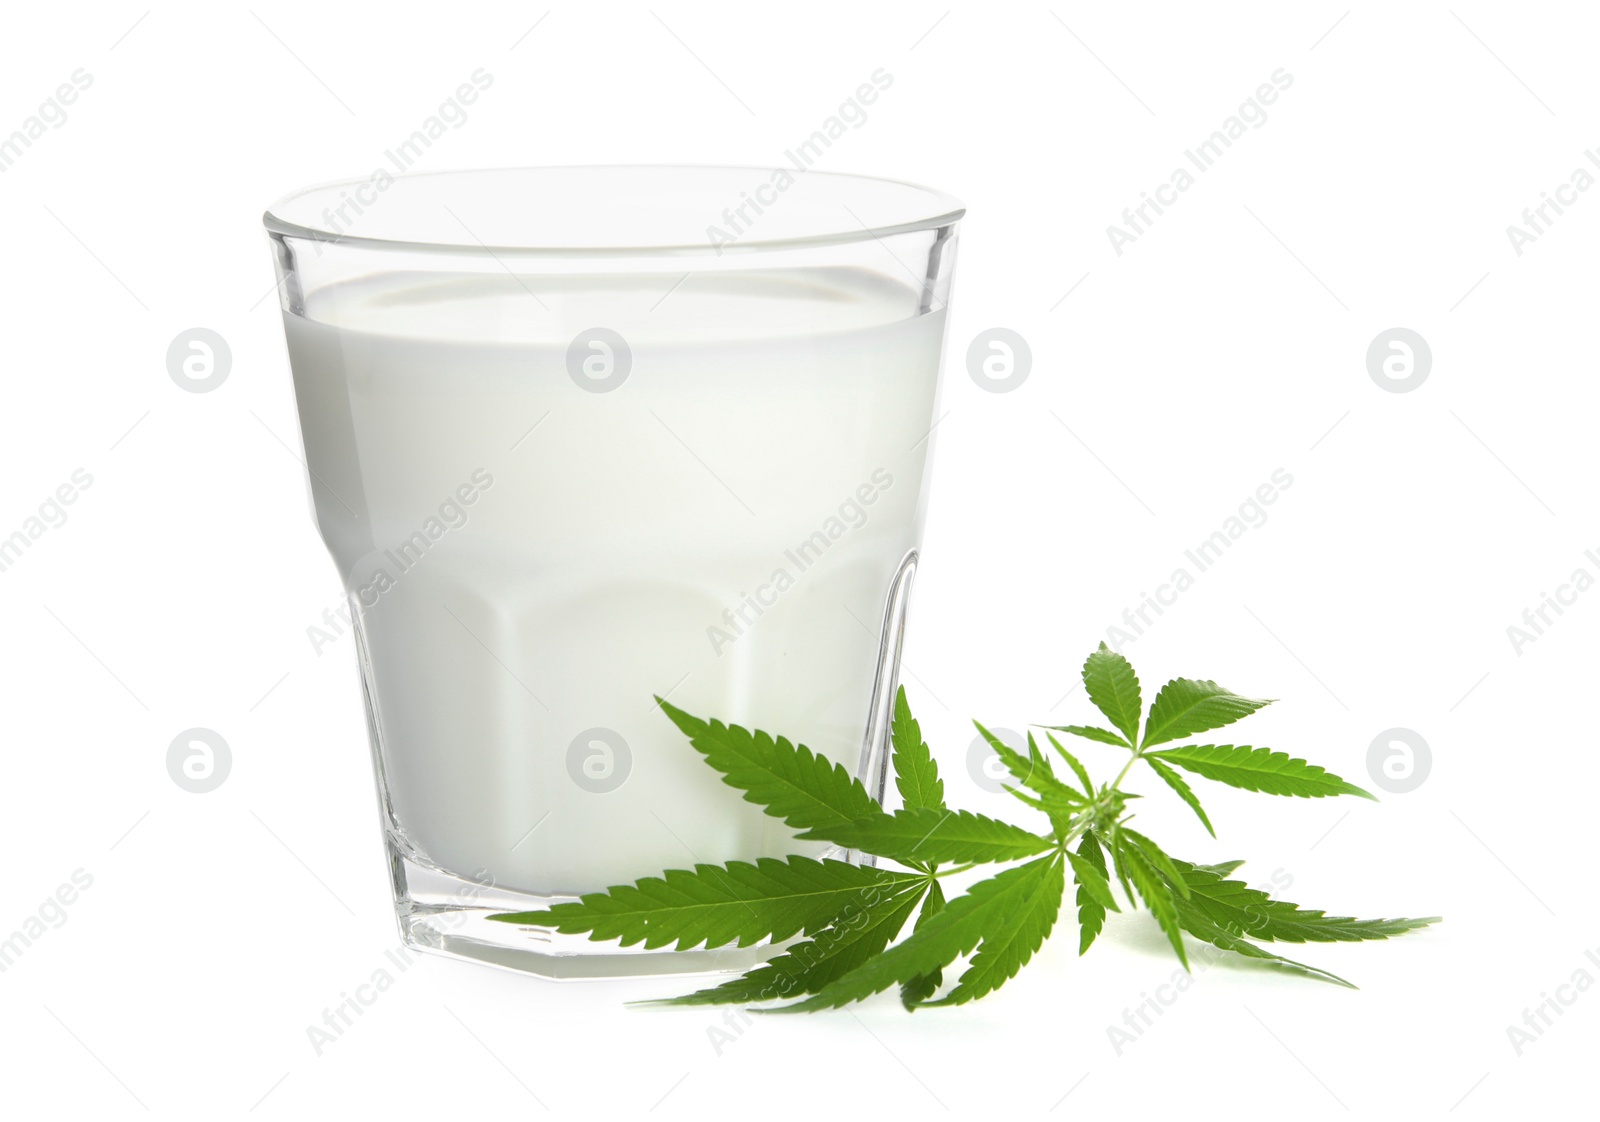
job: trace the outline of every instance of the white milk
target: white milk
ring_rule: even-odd
[[[890,277],[857,270],[789,270],[648,278],[389,274],[314,291],[286,324],[317,521],[360,616],[362,654],[394,844],[414,862],[539,896],[586,892],[672,867],[796,851],[790,832],[723,784],[651,700],[658,693],[687,710],[798,739],[856,772],[865,732],[887,596],[898,570],[919,544],[944,312],[919,312],[917,290]],[[580,388],[568,373],[568,342],[599,324],[623,335],[633,366],[619,387],[599,394]]]

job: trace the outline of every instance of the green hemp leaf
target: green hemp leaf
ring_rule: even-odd
[[[945,784],[901,687],[896,694],[889,744],[900,807],[886,810],[843,766],[781,736],[690,715],[658,698],[661,709],[728,786],[794,831],[796,842],[831,845],[822,858],[796,854],[675,869],[536,911],[495,915],[495,920],[648,949],[770,945],[775,955],[737,978],[656,1005],[746,1004],[768,1012],[802,1012],[843,1007],[897,986],[906,1010],[961,1004],[987,996],[1015,977],[1040,949],[1057,923],[1069,882],[1074,887],[1080,956],[1096,942],[1117,904],[1114,882],[1135,910],[1148,911],[1186,969],[1191,938],[1228,951],[1269,969],[1350,987],[1342,977],[1277,955],[1259,944],[1372,941],[1391,938],[1440,922],[1439,918],[1363,920],[1308,909],[1229,878],[1241,862],[1205,865],[1179,860],[1129,823],[1128,802],[1140,796],[1122,786],[1141,762],[1215,834],[1213,824],[1181,771],[1247,791],[1292,797],[1374,796],[1322,768],[1280,750],[1244,745],[1173,743],[1235,723],[1270,703],[1236,694],[1208,680],[1173,678],[1145,709],[1138,677],[1126,658],[1101,644],[1081,668],[1086,695],[1111,728],[1089,725],[1044,726],[1047,742],[1067,768],[1060,774],[1032,734],[1025,754],[976,726],[1015,782],[1005,789],[1043,816],[1044,831],[945,804]],[[1114,778],[1099,785],[1055,731],[1127,756]],[[960,895],[948,896],[943,879],[984,866],[991,868]],[[959,962],[955,983],[946,987],[947,972]]]

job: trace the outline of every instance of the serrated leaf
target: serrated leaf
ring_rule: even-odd
[[[681,997],[642,1004],[689,1005],[737,1003],[746,1004],[796,997],[814,992],[878,954],[896,936],[930,884],[937,891],[937,881],[899,885],[862,907],[848,905],[811,939],[791,946],[785,953],[728,982]]]
[[[1058,837],[1063,836],[1070,827],[1070,819],[1076,808],[1076,802],[1080,797],[1074,789],[1056,779],[1051,762],[1041,752],[1031,728],[1027,734],[1028,758],[1031,774],[1037,778],[1037,785],[1044,791],[1042,798],[1044,811],[1051,820],[1052,828]],[[1081,796],[1086,803],[1088,795]],[[1054,792],[1064,792],[1070,794],[1058,794]]]
[[[1002,862],[1031,856],[1054,846],[1053,840],[1032,833],[1008,822],[969,811],[924,808],[916,810],[902,809],[892,813],[879,812],[845,825],[832,825],[799,835],[799,840],[823,840],[901,862]]]
[[[1110,850],[1111,865],[1118,879],[1125,897],[1131,906],[1137,909],[1139,905],[1139,900],[1129,880],[1125,863],[1121,855],[1121,847],[1115,834],[1111,832],[1106,839],[1106,847]]]
[[[1027,788],[1038,793],[1032,797],[1013,787],[1004,788],[1013,796],[1046,814],[1058,836],[1064,836],[1069,829],[1071,816],[1086,804],[1087,797],[1054,777],[1047,763],[1039,753],[1030,732],[1029,741],[1030,758],[1026,759],[979,722],[973,721],[975,726],[1009,771]]]
[[[1167,783],[1178,795],[1182,800],[1192,808],[1210,834],[1215,837],[1215,831],[1197,797],[1187,783],[1170,767],[1151,754],[1143,757],[1155,773]]]
[[[1087,658],[1082,671],[1083,681],[1091,701],[1123,735],[1130,745],[1136,743],[1142,708],[1140,685],[1132,666],[1123,655],[1110,650],[1104,642]]]
[[[1058,741],[1051,733],[1047,732],[1047,737],[1051,743],[1067,762],[1079,780],[1086,795],[1092,797],[1094,792],[1094,787],[1089,775],[1080,761]]]
[[[1215,923],[1189,903],[1178,901],[1178,921],[1185,931],[1208,943],[1248,958],[1262,961],[1286,972],[1355,989],[1352,983],[1328,971],[1280,956],[1261,948]]]
[[[967,893],[951,901],[915,933],[807,999],[771,1011],[789,1013],[840,1007],[863,999],[889,987],[945,967],[956,958],[971,951],[993,932],[1003,936],[1014,913],[1035,897],[1038,886],[1053,875],[1060,879],[1060,862],[1053,853],[971,885]]]
[[[942,984],[943,977],[942,970],[937,969],[929,973],[918,975],[900,985],[900,998],[902,1006],[910,1013],[927,1002]]]
[[[1085,796],[1054,777],[1047,765],[1040,766],[1044,758],[1040,756],[1033,760],[1024,757],[979,722],[973,721],[975,726],[1006,767],[1023,786],[1042,795],[1051,795],[1056,801],[1079,807],[1085,803]]]
[[[1107,909],[1085,886],[1080,878],[1076,898],[1080,931],[1080,956],[1087,951],[1103,927]],[[1093,834],[1085,831],[1080,842],[1077,856],[1091,866],[1110,891],[1105,860],[1100,846]],[[1115,907],[1114,896],[1111,902],[1112,910],[1121,910]],[[1078,865],[1074,862],[1075,874]]]
[[[1038,950],[1050,933],[1058,916],[1064,892],[1064,875],[1061,860],[1051,858],[1044,873],[1033,887],[1003,919],[991,927],[955,987],[938,1000],[925,1003],[930,1006],[958,1005],[981,998],[999,988],[1017,974]]]
[[[1107,910],[1120,911],[1116,903],[1106,876],[1087,859],[1079,854],[1068,851],[1066,856],[1072,868],[1075,881],[1078,887],[1086,892],[1090,900]],[[1092,844],[1091,836],[1086,834],[1084,839],[1090,839]]]
[[[837,823],[847,823],[879,810],[864,786],[844,769],[802,745],[797,746],[763,732],[751,732],[739,726],[699,719],[658,698],[661,707],[712,767],[723,775],[726,784],[744,792],[744,800],[762,806],[766,813],[798,829],[810,829]]]
[[[944,808],[944,786],[935,762],[907,702],[905,690],[902,686],[897,690],[892,728],[893,762],[896,785],[908,809]]]
[[[1189,965],[1177,916],[1177,899],[1174,892],[1141,847],[1125,837],[1128,831],[1119,829],[1114,837],[1113,854],[1120,868],[1124,869],[1128,877],[1168,938],[1179,960],[1187,971]]]
[[[1270,704],[1270,700],[1253,699],[1234,694],[1210,680],[1171,679],[1161,690],[1152,704],[1142,747],[1149,747],[1231,724]]]
[[[1207,865],[1197,865],[1196,868],[1203,869],[1215,873],[1220,877],[1226,877],[1245,863],[1242,859]]]
[[[1020,801],[1038,810],[1049,818],[1052,831],[1057,840],[1066,838],[1073,830],[1073,817],[1085,808],[1082,802],[1070,800],[1048,791],[1036,797],[1017,788],[1008,786],[1004,790]]]
[[[1051,809],[1047,807],[1043,799],[1028,793],[1019,788],[1007,785],[1003,789],[1024,804],[1046,813],[1052,813]]]
[[[1030,767],[1036,773],[1040,772],[1054,779],[1053,768],[1049,760],[1044,756],[1040,750],[1033,732],[1030,730],[1027,735],[1028,756]]]
[[[981,736],[995,753],[1012,776],[1025,786],[1031,786],[1034,781],[1035,768],[1031,762],[979,722],[974,719],[973,724],[978,730]]]
[[[1042,726],[1052,731],[1059,731],[1090,740],[1114,746],[1128,748],[1132,747],[1121,734],[1092,726],[1070,725],[1066,726]]]
[[[1037,795],[1026,792],[1017,787],[1005,786],[1005,791],[1025,804],[1049,815],[1058,829],[1063,831],[1068,827],[1070,816],[1082,809],[1086,804],[1082,797],[1075,794],[1067,796],[1051,790],[1046,790]]]
[[[1159,759],[1204,777],[1239,788],[1268,794],[1314,798],[1350,794],[1376,800],[1370,793],[1317,766],[1283,752],[1246,745],[1187,745],[1146,754],[1145,759]]]
[[[1366,920],[1340,916],[1329,916],[1320,910],[1305,909],[1293,903],[1272,898],[1268,893],[1231,879],[1216,870],[1173,859],[1173,865],[1189,887],[1191,907],[1223,928],[1259,941],[1294,942],[1351,942],[1389,939],[1439,922],[1439,917],[1378,919]]]
[[[909,1011],[914,1011],[916,1006],[926,1001],[938,990],[943,980],[942,969],[935,969],[927,973],[918,975],[901,984],[900,995],[902,1006]],[[932,917],[942,910],[946,902],[940,882],[932,879],[914,930],[919,932]]]
[[[579,901],[553,905],[547,909],[490,916],[500,922],[548,926],[563,934],[588,934],[590,941],[619,940],[624,947],[642,943],[647,950],[674,944],[676,950],[734,944],[744,947],[769,939],[777,943],[798,933],[813,934],[849,905],[876,893],[923,881],[920,874],[898,873],[835,861],[792,856],[784,859],[763,858],[754,863],[734,861],[722,866],[703,864],[582,896]]]
[[[1153,840],[1125,826],[1121,826],[1118,833],[1137,846],[1156,868],[1169,882],[1179,895],[1186,898],[1189,893],[1188,885],[1179,872],[1175,863]]]

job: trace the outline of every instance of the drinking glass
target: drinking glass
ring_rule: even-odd
[[[658,696],[694,714],[784,735],[849,768],[881,799],[901,638],[922,535],[960,203],[908,182],[780,168],[570,167],[372,176],[297,192],[264,215],[275,259],[313,516],[348,597],[397,916],[407,944],[558,978],[744,968],[766,953],[760,948],[653,953],[489,920],[494,913],[532,910],[675,867],[822,852],[725,786],[657,706]]]

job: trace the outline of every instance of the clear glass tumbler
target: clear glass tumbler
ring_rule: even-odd
[[[597,166],[374,176],[294,193],[267,211],[315,520],[349,597],[399,925],[408,944],[560,978],[746,967],[763,951],[646,952],[488,921],[679,866],[819,851],[723,785],[654,703],[657,694],[692,713],[783,734],[851,768],[880,796],[901,635],[920,544],[960,203],[906,182],[783,169]]]

